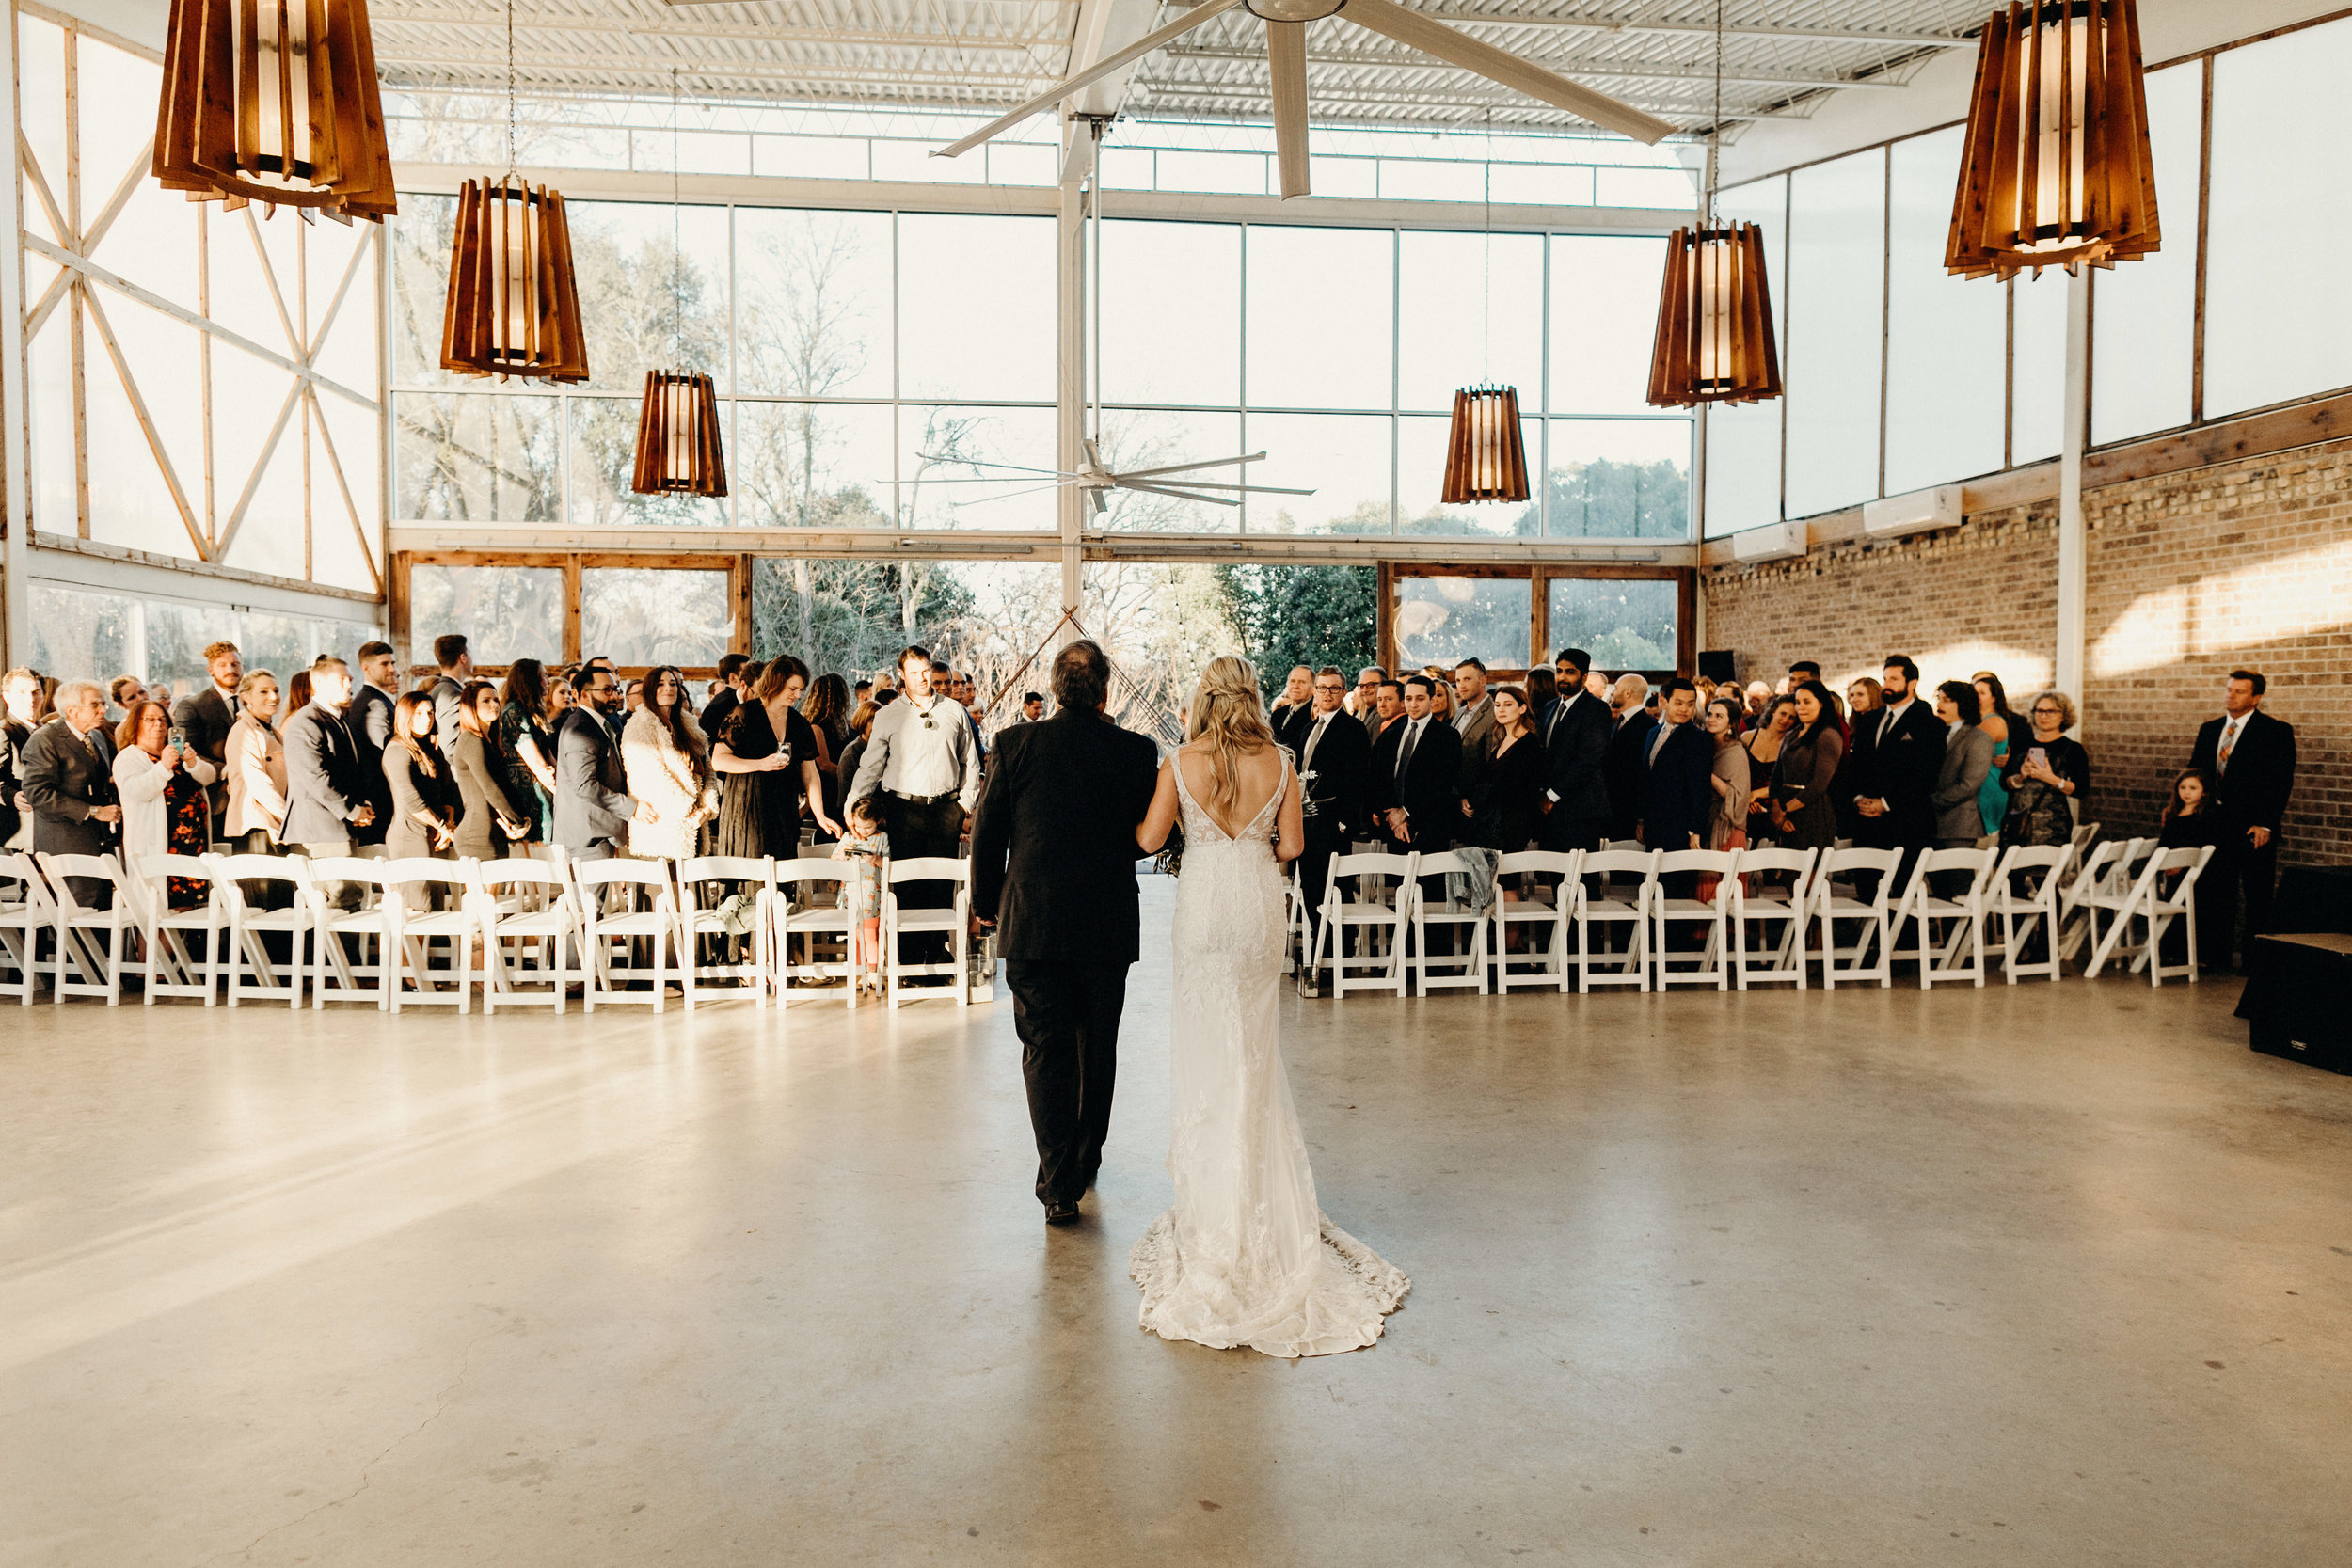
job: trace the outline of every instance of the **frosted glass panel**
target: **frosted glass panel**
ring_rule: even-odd
[[[1248,399],[1254,406],[1384,408],[1391,405],[1393,234],[1384,231],[1255,227],[1248,234]]]
[[[1874,499],[1879,493],[1879,453],[1885,154],[1882,148],[1797,171],[1791,177],[1788,277],[1788,333],[1784,348],[1788,430],[1786,500],[1788,515],[1806,516]]]
[[[721,388],[728,387],[729,278],[728,215],[724,208],[691,205],[674,210],[669,204],[569,201],[565,202],[593,388],[640,397],[647,372],[661,367],[681,367],[714,375]]]
[[[1106,401],[1233,405],[1240,398],[1241,298],[1241,230],[1233,225],[1116,221],[1103,225],[1103,391]]]
[[[1638,414],[1651,411],[1645,400],[1665,251],[1658,239],[1607,236],[1556,236],[1551,240],[1550,412],[1556,414]],[[1779,218],[1784,180],[1770,181],[1772,216]],[[1769,232],[1778,235],[1777,220]]]
[[[1422,232],[1400,236],[1399,407],[1450,413],[1454,390],[1485,379],[1518,388],[1523,412],[1536,413],[1542,374],[1543,246],[1540,236]]]
[[[1391,420],[1386,416],[1251,415],[1247,417],[1246,442],[1249,450],[1267,451],[1267,460],[1249,466],[1250,483],[1305,488],[1314,493],[1302,496],[1252,496],[1248,501],[1246,525],[1251,532],[1322,531],[1351,533],[1389,533],[1391,527]]]
[[[903,393],[912,396],[1052,400],[1057,355],[1055,224],[1050,218],[909,214],[899,218],[898,242],[900,365]]]
[[[523,657],[552,663],[561,661],[564,617],[564,573],[559,567],[452,566],[418,564],[411,569],[410,662],[429,663],[433,639],[449,631],[467,635],[474,658],[484,666],[503,667]]]
[[[1668,671],[1677,667],[1680,592],[1673,579],[1553,578],[1549,583],[1549,629],[1553,648],[1580,647],[1591,656],[1596,669],[1607,671]]]
[[[2052,269],[2038,277],[2021,273],[2012,282],[2014,308],[2012,359],[2013,417],[2011,464],[2021,466],[2057,456],[2062,442],[2067,275]]]
[[[1996,470],[2003,466],[2006,358],[2006,290],[1994,278],[1964,279],[1946,273],[1944,259],[1963,133],[1958,127],[1897,143],[1890,149],[1890,180],[1885,489],[1895,495]]]
[[[1053,409],[930,406],[907,404],[898,409],[898,501],[901,526],[1052,531],[1059,525],[1054,478],[1057,422]]]
[[[711,666],[727,651],[731,623],[727,571],[590,568],[581,573],[580,608],[582,648],[604,654],[621,666]]]
[[[1100,445],[1104,464],[1117,473],[1241,455],[1240,416],[1230,412],[1113,409],[1104,414]],[[1239,530],[1242,508],[1121,489],[1105,494],[1106,511],[1088,514],[1089,529],[1225,533]],[[1201,494],[1243,499],[1235,490],[1203,491],[1200,484],[1236,485],[1257,483],[1263,463],[1198,469],[1167,477],[1163,482]]]
[[[888,397],[894,377],[891,306],[892,239],[889,214],[748,208],[736,209],[738,388],[741,392],[848,397]]]
[[[2352,382],[2352,298],[2344,288],[2344,256],[2352,249],[2352,212],[2342,198],[2342,173],[2352,151],[2352,127],[2343,114],[2344,83],[2352,72],[2352,24],[2339,22],[2222,54],[2215,62],[2205,339],[2205,415],[2210,418],[2330,389]]]
[[[1712,405],[1706,413],[1708,452],[1704,534],[1716,537],[1781,519],[1783,403],[1777,399],[1756,404]],[[1776,341],[1785,359],[1788,349],[1786,320],[1788,274],[1785,245],[1788,180],[1776,176],[1720,194],[1716,207],[1721,222],[1756,222],[1762,230]]]
[[[1393,626],[1398,663],[1405,670],[1435,665],[1449,669],[1470,657],[1502,669],[1524,669],[1532,643],[1532,582],[1526,578],[1402,576],[1396,579]]]
[[[746,403],[735,404],[734,433],[727,455],[738,522],[752,527],[888,528],[893,517],[894,415],[887,405]]]
[[[2197,213],[2202,87],[2201,66],[2195,62],[2151,74],[2146,90],[2163,245],[2158,253],[2093,273],[2091,441],[2104,443],[2185,424],[2191,419]]]
[[[1692,421],[1681,419],[1645,420],[1556,420],[1549,421],[1546,533],[1554,538],[1688,539]]]

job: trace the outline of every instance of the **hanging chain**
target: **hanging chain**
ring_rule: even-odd
[[[1492,269],[1491,193],[1493,154],[1492,138],[1493,109],[1490,103],[1486,110],[1486,158],[1484,172],[1482,219],[1484,237],[1482,300],[1482,383],[1491,385],[1491,273]]]
[[[509,100],[508,151],[508,173],[516,172],[517,166],[517,112],[516,105],[517,85],[515,44],[515,0],[506,0],[506,45]]]
[[[673,189],[674,232],[672,267],[674,357],[683,369],[682,270],[682,202],[680,166],[679,102],[679,71],[675,66],[672,67],[673,109]]]
[[[1719,138],[1722,120],[1722,101],[1724,49],[1724,0],[1717,0],[1716,10],[1713,93],[1705,180],[1703,228],[1711,229],[1714,225]]]

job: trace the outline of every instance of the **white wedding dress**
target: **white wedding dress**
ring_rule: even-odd
[[[1237,837],[1229,837],[1191,798],[1180,765],[1174,770],[1185,840],[1174,917],[1171,1030],[1174,1125],[1168,1163],[1175,1200],[1135,1245],[1129,1266],[1142,1291],[1140,1325],[1163,1337],[1221,1349],[1247,1346],[1283,1358],[1332,1354],[1372,1345],[1410,1285],[1406,1276],[1323,1216],[1279,1049],[1278,1004],[1285,934],[1283,885],[1269,840],[1281,801],[1295,783],[1285,754],[1281,784]]]

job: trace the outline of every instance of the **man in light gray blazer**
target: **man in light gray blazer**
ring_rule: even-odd
[[[1973,682],[1946,681],[1936,689],[1935,710],[1947,726],[1947,734],[1936,785],[1931,797],[1935,821],[1933,847],[1938,849],[1974,847],[1984,834],[1978,795],[1991,770],[1995,748],[1993,739],[1979,726],[1980,698]],[[1940,873],[1933,879],[1937,896],[1947,896],[1967,885],[1964,873]]]
[[[650,821],[654,811],[628,796],[622,756],[607,727],[606,717],[622,700],[612,671],[599,668],[582,672],[577,705],[564,714],[555,736],[556,789],[553,800],[553,837],[573,859],[609,859],[624,847],[630,820]]]

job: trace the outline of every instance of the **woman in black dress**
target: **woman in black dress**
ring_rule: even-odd
[[[850,781],[840,775],[839,765],[850,737],[851,693],[845,678],[835,673],[817,677],[800,708],[803,718],[808,721],[820,748],[817,765],[823,783],[822,796],[827,815],[838,821],[843,814],[845,786]]]
[[[818,822],[825,831],[838,837],[839,829],[823,806],[816,734],[796,705],[807,683],[807,668],[797,658],[785,655],[768,664],[752,696],[731,716],[712,755],[712,768],[723,776],[723,791],[712,852],[726,856],[797,858],[803,795],[816,806]]]
[[[1542,747],[1534,739],[1524,690],[1515,686],[1500,686],[1492,691],[1495,726],[1487,742],[1487,753],[1463,807],[1471,819],[1467,838],[1470,844],[1503,853],[1522,851],[1535,835],[1540,818],[1543,789]]]
[[[498,759],[504,768],[504,791],[511,811],[526,822],[525,841],[544,842],[554,787],[552,727],[556,714],[550,709],[548,683],[541,661],[522,657],[511,665],[496,726]]]
[[[1798,730],[1780,743],[1770,787],[1772,821],[1777,844],[1787,848],[1830,848],[1838,835],[1831,786],[1847,748],[1834,695],[1817,679],[1802,683],[1790,696]]]

